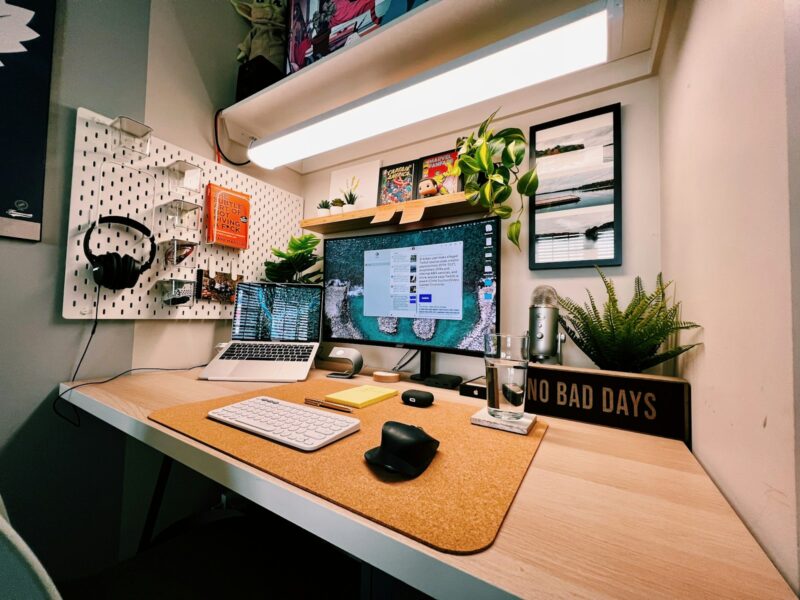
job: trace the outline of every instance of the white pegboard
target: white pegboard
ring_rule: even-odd
[[[121,146],[119,131],[110,125],[113,120],[79,107],[77,115],[71,193],[63,307],[63,318],[90,319],[94,317],[97,292],[88,261],[83,252],[83,238],[90,225],[101,216],[112,215],[128,216],[145,224],[154,234],[158,242],[170,241],[174,237],[199,242],[194,252],[196,256],[191,267],[166,265],[162,243],[152,267],[140,276],[135,288],[115,291],[103,288],[100,294],[99,319],[230,319],[233,305],[199,299],[191,306],[169,306],[162,303],[156,281],[170,278],[195,279],[197,269],[243,275],[245,281],[264,279],[264,260],[271,256],[270,247],[285,247],[290,235],[299,235],[303,206],[302,198],[152,136],[148,157]],[[251,198],[247,251],[204,243],[205,235],[204,211],[205,187],[210,182],[249,194]],[[96,254],[114,251],[144,260],[149,247],[139,233],[119,226],[102,225],[92,233],[92,250]],[[170,181],[170,166],[180,159],[203,169],[200,192],[177,189]],[[197,229],[193,231],[171,227],[164,205],[175,198],[201,206],[192,213]]]

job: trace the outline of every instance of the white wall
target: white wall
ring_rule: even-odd
[[[648,287],[653,287],[660,265],[658,107],[658,82],[652,78],[577,99],[522,113],[497,121],[496,128],[519,127],[527,134],[531,125],[617,102],[622,102],[623,210],[623,266],[605,269],[617,282],[621,297],[625,301],[632,295],[633,277],[641,275]],[[587,287],[596,295],[604,289],[594,269],[571,269],[531,272],[528,267],[527,212],[520,241],[523,249],[520,253],[505,238],[502,246],[501,303],[501,329],[506,332],[523,333],[528,327],[528,309],[531,292],[539,284],[553,285],[560,294],[584,301]],[[450,136],[438,138],[359,160],[382,159],[385,165],[416,158],[453,147],[460,132]],[[483,359],[442,354],[437,354],[434,367],[441,372],[473,377],[483,373]],[[304,179],[305,216],[313,216],[319,200],[328,196],[330,169],[306,175]],[[392,367],[404,351],[377,347],[359,346],[369,366],[387,368]],[[587,366],[593,364],[569,341],[565,353],[565,364]],[[464,124],[464,134],[477,124]]]
[[[702,324],[703,347],[685,358],[683,374],[692,382],[694,452],[795,590],[798,586],[797,517],[796,493],[791,282],[783,3],[776,0],[753,2],[704,1],[678,2],[661,64],[662,256],[665,271],[677,278],[686,316]]]
[[[230,2],[219,0],[152,0],[145,119],[154,130],[154,134],[209,159],[214,159],[213,118],[216,109],[229,106],[234,102],[237,66],[237,46],[249,29],[247,22],[237,14]],[[185,367],[206,363],[212,356],[212,350],[215,343],[229,338],[230,326],[228,321],[143,321],[136,321],[134,335],[133,366]],[[288,169],[269,171],[250,166],[242,170],[248,174],[294,193],[301,191],[300,175]],[[239,148],[224,149],[228,157],[237,161],[244,159]],[[223,145],[225,137],[220,130]]]

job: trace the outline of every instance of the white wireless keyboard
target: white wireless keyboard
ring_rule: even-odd
[[[313,451],[356,432],[360,429],[360,420],[351,417],[337,415],[325,410],[283,401],[265,396],[259,396],[210,411],[208,417],[218,421],[247,431],[271,440],[285,444],[304,451]]]

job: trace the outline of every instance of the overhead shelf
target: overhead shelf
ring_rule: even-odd
[[[425,4],[339,50],[224,110],[221,116],[229,140],[248,147],[252,140],[277,133],[378,91],[535,26],[558,18],[598,0],[429,0]],[[458,131],[479,122],[500,105],[502,116],[562,99],[564,95],[580,95],[649,75],[653,68],[652,54],[657,45],[666,0],[627,2],[609,0],[609,60],[628,60],[609,77],[603,69],[604,65],[561,78],[573,82],[550,92],[547,82],[534,86],[538,93],[532,94],[530,88],[385,134],[289,165],[300,173],[308,173],[417,141]],[[592,75],[599,70],[604,76]]]
[[[440,196],[430,199],[423,199],[394,204],[383,205],[337,215],[312,218],[301,221],[301,228],[320,233],[327,234],[362,229],[366,227],[414,223],[422,220],[486,212],[485,208],[468,203],[463,192]]]

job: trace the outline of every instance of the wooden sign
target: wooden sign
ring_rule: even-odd
[[[526,411],[541,415],[546,415],[613,427],[675,439],[683,440],[691,449],[691,435],[690,384],[685,380],[677,378],[529,363]]]

